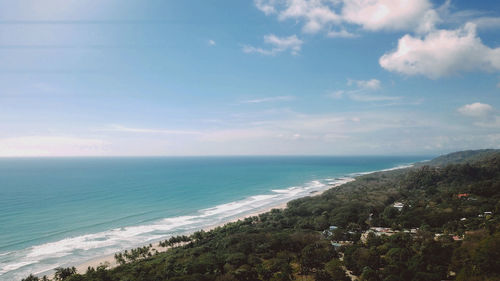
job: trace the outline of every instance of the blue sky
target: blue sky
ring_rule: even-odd
[[[0,156],[110,156],[143,155],[265,155],[311,154],[318,155],[437,154],[464,149],[500,147],[500,1],[348,0],[131,1],[18,0],[0,2]]]

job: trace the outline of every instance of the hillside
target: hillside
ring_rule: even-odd
[[[448,154],[440,156],[435,158],[430,161],[418,164],[421,166],[425,165],[436,166],[442,166],[452,164],[461,164],[475,162],[498,156],[500,154],[500,150],[496,149],[483,149],[479,150],[473,150],[461,151]]]
[[[67,281],[172,280],[350,280],[347,273],[369,281],[413,280],[500,280],[500,219],[497,214],[500,210],[500,152],[495,150],[461,152],[439,157],[422,166],[402,170],[374,173],[360,177],[352,182],[326,192],[320,196],[302,198],[289,202],[286,209],[273,211],[206,232],[200,231],[188,237],[176,237],[162,243],[175,247],[165,253],[156,253],[148,247],[142,248],[116,256],[122,265],[109,270],[104,267],[90,268],[86,274],[75,274],[72,269],[58,269],[58,279]],[[23,280],[39,280],[31,276]]]

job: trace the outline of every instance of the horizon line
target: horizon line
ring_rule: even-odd
[[[411,156],[418,157],[442,155],[454,152],[422,154],[226,154],[202,155],[204,154],[196,155],[29,155],[25,156],[21,155],[17,156],[0,156],[0,159],[19,158],[162,158],[197,157],[270,157],[385,157],[389,156],[398,157],[398,156],[405,157]]]

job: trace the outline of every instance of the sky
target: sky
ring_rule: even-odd
[[[435,155],[465,149],[500,148],[500,0],[439,0],[205,0],[201,1],[141,0],[0,0],[0,156],[170,156],[193,155]]]

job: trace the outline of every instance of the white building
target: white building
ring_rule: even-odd
[[[398,209],[398,211],[401,211],[403,209],[404,205],[403,203],[399,202],[395,202],[393,205],[394,208]]]

